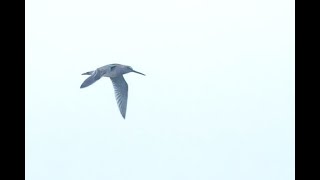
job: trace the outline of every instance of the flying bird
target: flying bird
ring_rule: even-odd
[[[100,67],[93,71],[89,71],[82,74],[83,75],[91,75],[81,84],[80,88],[83,88],[87,87],[91,85],[102,77],[109,77],[111,80],[114,88],[116,100],[118,105],[118,107],[123,118],[125,119],[127,106],[128,94],[128,86],[123,76],[123,74],[134,72],[146,76],[143,73],[136,71],[130,66],[118,64],[111,64]]]

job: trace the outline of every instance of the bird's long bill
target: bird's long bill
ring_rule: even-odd
[[[139,72],[134,70],[131,71],[145,76],[145,74]]]

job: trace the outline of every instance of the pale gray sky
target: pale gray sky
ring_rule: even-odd
[[[140,0],[26,0],[26,180],[171,180],[294,180],[294,40],[294,0],[226,0],[222,1],[194,0],[164,0],[160,1]],[[88,88],[80,89],[80,85],[86,77],[80,74],[107,64],[118,63],[132,66],[136,70],[146,74],[142,76],[134,73],[126,74],[125,78],[129,85],[129,96],[126,120],[123,120],[117,106],[111,81],[105,77]]]

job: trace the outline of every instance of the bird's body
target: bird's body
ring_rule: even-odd
[[[138,72],[134,70],[129,66],[118,64],[109,64],[96,69],[96,70],[87,72],[82,74],[83,75],[90,75],[82,84],[80,88],[84,88],[89,86],[91,85],[102,77],[108,77],[111,79],[115,92],[117,103],[122,116],[123,116],[124,119],[126,115],[127,102],[128,96],[128,86],[123,76],[123,74],[129,73],[130,72],[134,72],[143,75],[145,74]]]

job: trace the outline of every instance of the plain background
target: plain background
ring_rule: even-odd
[[[26,180],[151,180],[213,180],[294,180],[294,72],[294,33],[294,0],[163,0],[159,1],[151,0],[26,0],[26,160]],[[118,63],[132,66],[136,70],[146,74],[146,77],[133,73],[126,74],[125,78],[129,86],[127,117],[123,121],[117,106],[111,82],[108,78],[103,78],[88,88],[80,89],[80,85],[86,77],[80,74],[107,64]]]

